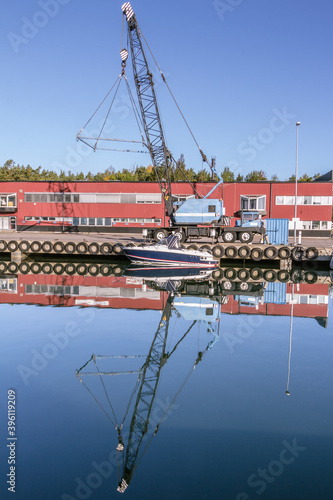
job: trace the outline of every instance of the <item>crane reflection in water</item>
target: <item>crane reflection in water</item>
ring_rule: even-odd
[[[224,298],[211,295],[190,295],[178,292],[182,287],[184,279],[180,279],[179,273],[173,280],[170,274],[170,269],[165,270],[167,277],[163,277],[163,270],[156,270],[159,276],[145,280],[148,286],[154,286],[169,293],[155,334],[147,356],[133,355],[93,355],[76,373],[77,377],[113,425],[117,433],[118,481],[117,492],[124,493],[131,481],[133,474],[159,428],[170,412],[178,397],[196,367],[219,338],[220,316],[220,302]],[[199,349],[195,359],[189,371],[164,411],[158,422],[154,422],[154,430],[148,441],[146,436],[151,422],[152,411],[158,390],[162,369],[179,346],[193,329],[195,325],[204,325],[206,332],[210,335],[210,339],[203,349]],[[123,417],[120,422],[116,417],[112,395],[107,389],[106,378],[124,374],[129,375],[137,375],[136,383],[126,406]],[[175,344],[168,351],[167,344],[170,320],[172,316],[188,321],[190,325]],[[101,370],[98,364],[107,362],[113,365],[118,359],[126,360],[144,358],[143,364],[137,369],[122,371]],[[100,380],[104,403],[108,407],[107,411],[100,400],[89,386],[89,378],[96,377]],[[128,433],[123,433],[133,401],[135,401]],[[189,281],[194,285],[200,283],[200,270],[198,275]],[[207,279],[207,272],[201,275],[201,279]],[[139,270],[134,268],[134,273],[137,277]],[[142,445],[143,441],[147,441],[143,449]],[[187,271],[182,269],[183,275]]]

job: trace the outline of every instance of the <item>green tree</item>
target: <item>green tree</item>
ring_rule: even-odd
[[[308,176],[308,174],[304,173],[306,174],[304,174],[300,177],[299,177],[298,181],[301,182],[311,182],[313,180],[312,177]]]
[[[261,170],[260,171],[254,170],[247,174],[245,178],[245,182],[249,182],[268,181],[267,176],[265,172]]]
[[[226,166],[223,171],[222,174],[222,178],[224,182],[234,182],[235,180],[235,176],[233,172],[232,172],[228,166]]]

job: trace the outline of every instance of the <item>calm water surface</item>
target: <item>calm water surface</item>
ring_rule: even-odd
[[[74,302],[58,287],[58,295],[52,296],[50,288],[42,294],[33,280],[13,291],[13,298],[0,305],[1,323],[1,498],[44,500],[101,499],[120,498],[119,483],[126,499],[224,499],[229,500],[264,499],[333,499],[332,467],[333,459],[332,391],[333,373],[333,343],[331,305],[328,284],[319,290],[317,285],[295,285],[293,298],[288,284],[282,303],[258,302],[242,296],[226,296],[220,303],[211,295],[172,294],[151,289],[147,286],[119,278],[111,293],[100,283],[82,285],[67,277],[66,284],[76,296]],[[7,392],[10,388],[16,392],[16,492],[14,498],[7,488],[8,459],[7,436]],[[52,304],[59,304],[59,293],[63,294],[63,304],[73,307],[38,307],[45,297]],[[74,286],[86,286],[85,299],[80,298]],[[23,294],[29,292],[33,304],[19,303]]]

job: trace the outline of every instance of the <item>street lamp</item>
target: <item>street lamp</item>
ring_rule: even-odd
[[[297,187],[298,167],[298,128],[301,123],[302,122],[296,122],[296,158],[295,177],[295,204],[294,223],[294,238],[293,243],[295,247],[296,244],[296,227],[297,207]]]

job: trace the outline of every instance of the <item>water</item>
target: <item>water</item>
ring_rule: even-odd
[[[13,388],[16,397],[15,486],[17,499],[54,500],[121,498],[117,488],[123,476],[128,484],[124,496],[129,499],[287,499],[329,499],[333,497],[332,470],[333,448],[332,407],[332,352],[333,344],[328,277],[320,276],[316,284],[270,284],[264,293],[261,284],[246,295],[246,290],[225,291],[217,295],[215,290],[178,279],[173,284],[144,282],[137,277],[77,277],[29,274],[0,277],[1,349],[1,498],[11,498],[5,478],[9,470],[7,441],[7,391]],[[119,442],[124,444],[124,451],[115,451]]]

